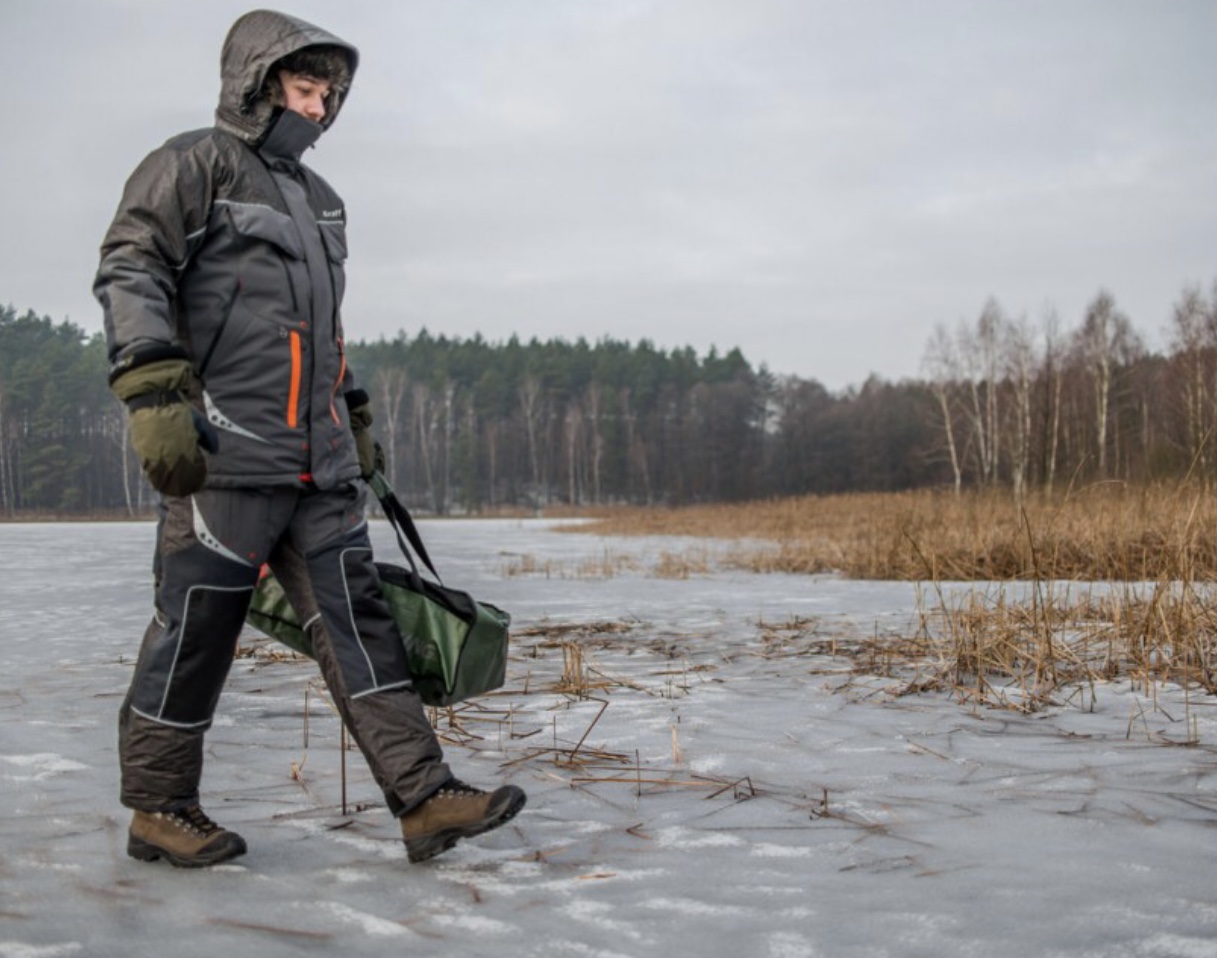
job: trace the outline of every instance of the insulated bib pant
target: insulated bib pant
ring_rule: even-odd
[[[309,628],[327,686],[354,740],[365,756],[393,814],[402,815],[446,783],[451,775],[408,673],[399,631],[382,597],[363,513],[365,487],[353,484],[326,491],[285,487],[262,490],[207,489],[191,497],[166,497],[158,545],[157,610],[145,633],[130,689],[120,711],[119,738],[123,805],[145,811],[165,811],[198,803],[203,760],[203,741],[232,661],[261,565],[269,560]]]

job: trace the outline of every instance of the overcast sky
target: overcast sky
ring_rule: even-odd
[[[1211,0],[410,0],[395,2],[301,0],[279,7],[334,31],[361,49],[362,64],[343,115],[308,158],[347,200],[351,243],[345,322],[352,339],[430,330],[455,336],[649,339],[660,347],[740,348],[752,363],[844,388],[875,372],[890,380],[915,375],[935,324],[974,320],[991,294],[1011,313],[1036,321],[1052,306],[1071,329],[1100,287],[1107,287],[1153,347],[1161,344],[1172,306],[1187,283],[1210,288],[1217,271],[1217,4]],[[249,4],[217,0],[3,0],[0,9],[0,78],[6,122],[0,141],[0,302],[100,330],[100,312],[89,292],[100,242],[128,174],[145,154],[172,134],[212,123],[223,35]]]

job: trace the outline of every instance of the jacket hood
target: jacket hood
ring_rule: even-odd
[[[355,47],[323,29],[292,16],[269,10],[256,10],[242,16],[233,24],[224,43],[221,58],[221,91],[216,113],[217,126],[256,146],[264,139],[275,117],[276,107],[259,95],[271,66],[277,61],[304,48],[317,45],[331,45],[345,50],[349,57],[350,74],[353,79],[358,63],[358,52]],[[346,90],[334,90],[327,100],[326,115],[321,125],[326,130],[334,123],[346,94]]]

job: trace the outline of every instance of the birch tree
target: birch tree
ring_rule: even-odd
[[[539,505],[542,500],[542,485],[538,437],[538,428],[541,411],[541,384],[537,376],[527,376],[519,387],[519,395],[521,410],[523,415],[528,446],[534,494]]]
[[[1081,357],[1089,372],[1092,386],[1096,452],[1099,477],[1107,477],[1107,451],[1113,376],[1118,365],[1128,360],[1139,348],[1139,341],[1127,316],[1118,310],[1113,295],[1102,288],[1087,308],[1082,326],[1077,335]]]
[[[412,400],[417,440],[427,494],[433,511],[439,512],[439,504],[437,499],[432,460],[432,443],[434,430],[431,391],[427,383],[415,382],[411,388]]]
[[[1062,392],[1065,352],[1063,340],[1060,331],[1059,316],[1055,309],[1050,307],[1042,321],[1043,337],[1043,381],[1045,390],[1043,444],[1043,483],[1049,494],[1053,488],[1056,473],[1061,426]]]
[[[928,385],[940,411],[946,444],[953,475],[955,495],[960,495],[962,490],[962,467],[955,436],[954,419],[954,393],[958,387],[959,361],[954,342],[944,326],[939,323],[927,345],[922,363],[923,370],[928,379]]]
[[[970,396],[968,413],[981,481],[987,484],[996,482],[998,475],[1001,412],[999,387],[1001,343],[1005,322],[1004,314],[995,299],[991,298],[985,304],[974,330],[961,325],[959,335],[959,353]]]
[[[1207,302],[1198,287],[1187,288],[1172,312],[1172,344],[1177,353],[1182,370],[1180,388],[1182,392],[1187,450],[1192,466],[1206,471],[1213,459],[1212,452],[1214,425],[1214,378],[1217,373],[1217,283],[1215,283],[1213,302]]]
[[[373,385],[378,401],[377,411],[383,419],[385,428],[378,431],[384,439],[388,473],[387,478],[391,487],[396,488],[397,444],[402,406],[407,388],[407,376],[404,366],[386,365],[377,369],[373,378]]]
[[[579,455],[583,432],[582,425],[583,411],[577,399],[571,398],[567,405],[563,426],[567,480],[567,500],[569,505],[576,505],[580,500],[579,465]]]
[[[1004,373],[1011,387],[1011,403],[1010,457],[1011,479],[1016,500],[1022,501],[1025,491],[1031,455],[1033,390],[1036,361],[1034,334],[1024,316],[1017,321],[1008,323],[1005,330]]]

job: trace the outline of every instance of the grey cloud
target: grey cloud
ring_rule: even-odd
[[[324,4],[308,0],[289,7],[357,43],[364,54],[350,104],[312,161],[344,193],[353,223],[348,322],[357,337],[429,329],[456,334],[648,337],[665,345],[740,346],[752,361],[842,387],[875,371],[892,378],[916,374],[922,346],[936,324],[976,314],[989,294],[1015,313],[1054,303],[1070,325],[1100,285],[1108,285],[1140,328],[1156,329],[1185,282],[1209,282],[1217,261],[1214,88],[1217,74],[1217,9],[1203,0],[1158,4],[1136,0],[859,2],[683,0],[576,3],[536,0]],[[3,148],[9,202],[20,228],[0,238],[8,300],[97,328],[87,291],[97,243],[127,173],[143,153],[175,131],[210,122],[220,40],[244,3],[15,1],[0,13],[3,36],[24,38],[0,60],[0,82],[21,91]],[[49,174],[57,185],[53,204],[23,186]],[[35,70],[50,78],[42,85],[23,83]]]

